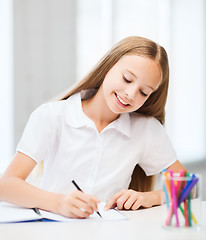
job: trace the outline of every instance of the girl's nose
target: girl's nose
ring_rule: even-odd
[[[125,94],[128,100],[134,100],[134,99],[137,94],[137,87],[136,89],[133,85],[133,87],[128,87],[130,88],[125,89]]]

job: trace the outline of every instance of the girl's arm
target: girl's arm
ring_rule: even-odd
[[[129,189],[125,189],[121,191],[112,196],[107,203],[105,207],[106,210],[116,207],[120,210],[123,209],[132,210],[136,210],[140,207],[147,207],[145,208],[151,207],[155,205],[160,205],[161,203],[161,190],[155,191],[143,192],[139,192]],[[171,165],[167,170],[171,170],[174,172],[178,172],[182,169],[186,170],[183,166],[179,161],[177,161]]]
[[[85,194],[80,191],[75,191],[68,195],[61,194],[49,192],[33,186],[25,181],[28,176],[37,163],[34,160],[23,153],[17,152],[17,153],[8,168],[0,179],[0,200],[8,202],[25,207],[30,208],[38,208],[49,211],[69,217],[78,218],[83,218],[87,217],[95,211],[97,211],[97,207],[98,199],[92,196]]]
[[[174,172],[178,172],[182,169],[186,171],[187,171],[179,161],[178,160],[175,162],[167,168],[168,171],[171,170]]]

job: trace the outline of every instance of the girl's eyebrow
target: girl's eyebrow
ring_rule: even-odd
[[[133,74],[133,77],[137,79],[137,77],[131,70],[127,69],[125,70],[128,71],[132,76]],[[151,91],[155,91],[155,89],[151,86],[145,84],[145,86],[151,89],[153,90]]]
[[[133,74],[133,78],[134,76],[137,80],[137,76],[130,70],[128,69],[125,70],[128,71],[132,76]]]

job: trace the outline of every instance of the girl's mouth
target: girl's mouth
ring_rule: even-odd
[[[119,95],[118,96],[116,92],[115,94],[117,103],[122,107],[124,108],[129,106],[131,104],[126,103]]]

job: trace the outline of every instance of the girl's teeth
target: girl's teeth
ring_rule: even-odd
[[[118,100],[124,105],[129,105],[125,102],[117,95]]]

